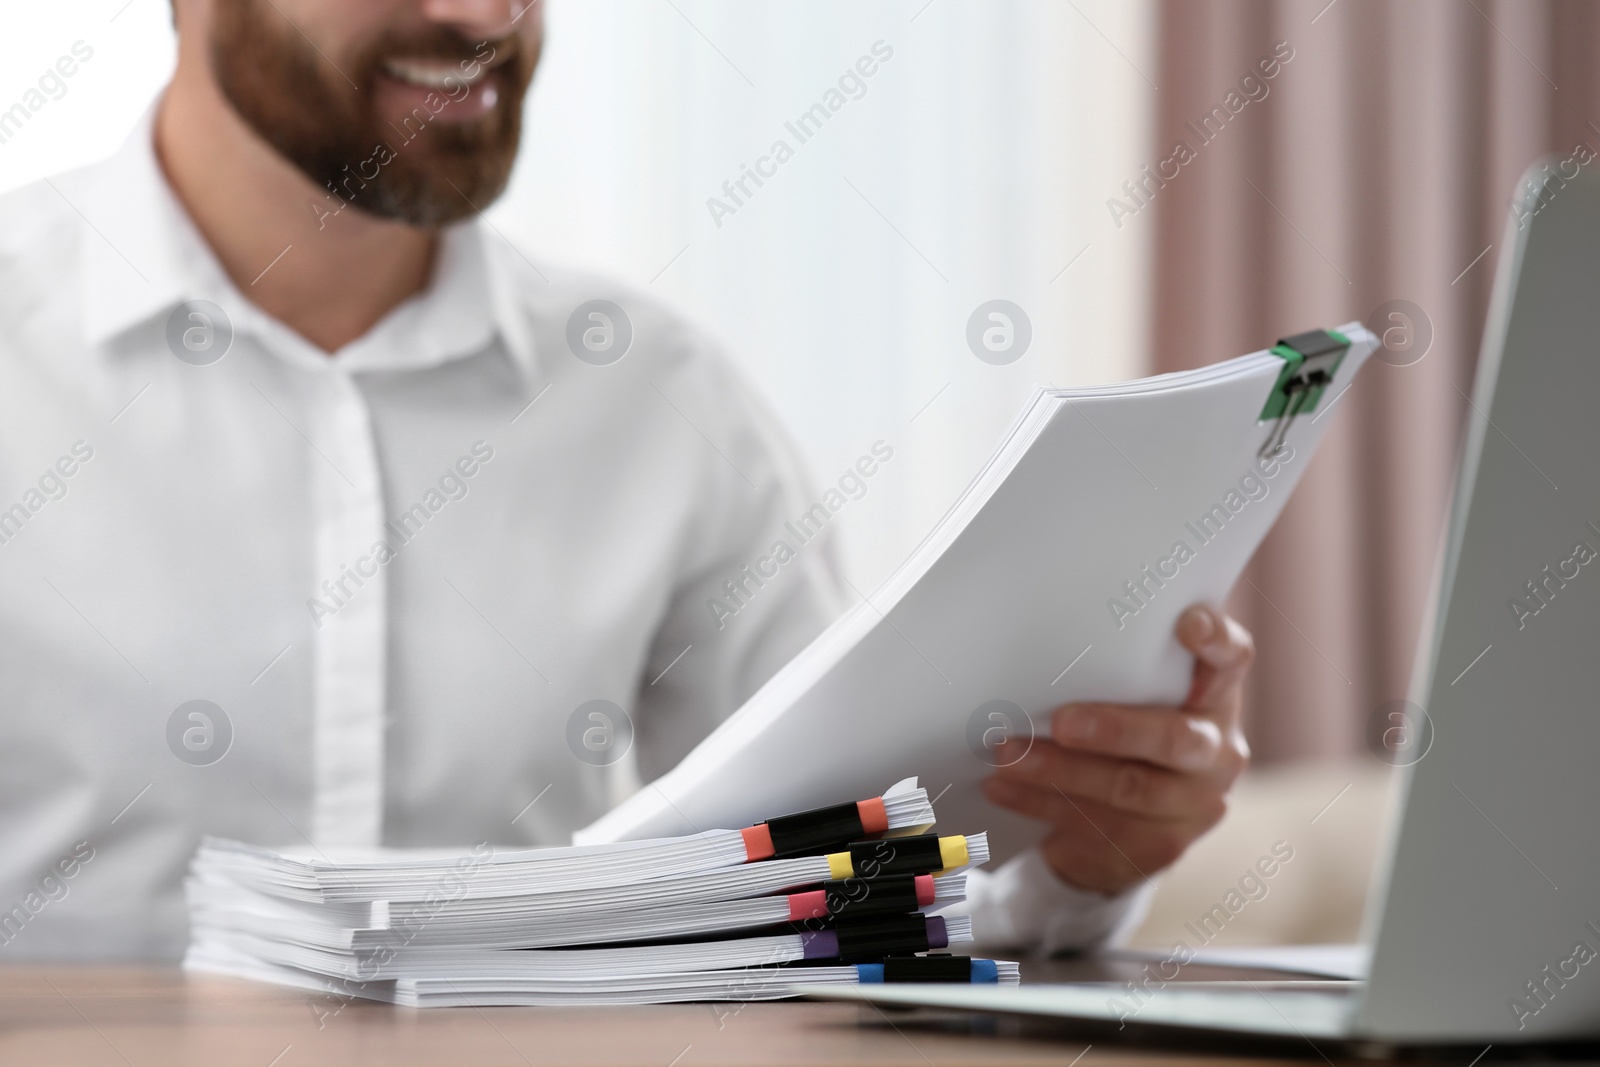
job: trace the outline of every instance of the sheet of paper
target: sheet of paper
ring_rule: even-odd
[[[1340,329],[1353,342],[1315,412],[1291,420],[1284,449],[1266,460],[1258,456],[1276,426],[1257,420],[1284,362],[1264,352],[1194,371],[1111,388],[1043,392],[977,482],[900,572],[827,631],[672,770],[574,838],[585,844],[743,825],[767,812],[805,809],[858,793],[889,777],[918,774],[947,826],[989,830],[992,858],[1003,861],[1037,840],[1040,827],[989,805],[978,788],[997,760],[989,743],[1000,729],[1019,736],[1048,734],[1050,710],[1070,701],[1179,702],[1186,693],[1192,661],[1172,637],[1177,616],[1192,602],[1222,602],[1307,467],[1344,389],[1378,342],[1354,322]]]

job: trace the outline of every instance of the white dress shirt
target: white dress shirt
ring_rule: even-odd
[[[720,621],[707,607],[815,499],[775,418],[701,335],[648,298],[606,281],[535,264],[474,221],[448,230],[430,287],[338,352],[325,354],[255,307],[222,270],[168,187],[154,155],[148,118],[112,160],[0,197],[0,958],[175,958],[187,942],[181,879],[202,833],[279,845],[556,845],[683,755],[824,627],[842,607],[824,534]],[[1102,939],[1136,912],[1134,895],[1112,900],[1067,888],[1031,853],[974,886],[978,933],[1020,945],[1066,947]],[[290,271],[316,248],[291,245],[267,270]]]

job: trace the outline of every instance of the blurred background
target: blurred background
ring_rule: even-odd
[[[1366,751],[1367,721],[1383,703],[1405,696],[1464,422],[1487,298],[1506,247],[1520,173],[1545,154],[1585,166],[1600,146],[1600,11],[1582,0],[719,0],[548,0],[548,39],[513,188],[489,216],[497,231],[535,256],[605,269],[681,308],[720,339],[800,440],[816,477],[829,480],[880,438],[897,456],[843,519],[843,565],[858,588],[879,584],[941,516],[977,470],[1033,384],[1090,385],[1205,364],[1265,347],[1287,333],[1363,319],[1391,344],[1352,388],[1302,485],[1229,605],[1254,631],[1260,652],[1247,715],[1258,767],[1227,822],[1169,876],[1140,940],[1164,945],[1280,838],[1299,846],[1270,903],[1253,904],[1227,932],[1230,942],[1332,940],[1353,936],[1393,772]],[[26,120],[0,125],[0,191],[109,155],[160,90],[174,59],[167,0],[79,0],[72,4],[8,5],[0,48],[0,112],[28,100]],[[1019,304],[1033,325],[1031,348],[1006,367],[978,361],[964,340],[968,316],[991,298]],[[782,139],[795,149],[748,197],[723,191]],[[34,108],[40,75],[81,41],[93,57]],[[803,144],[785,127],[834,90],[845,102]],[[864,55],[876,59],[873,75],[840,82]]]

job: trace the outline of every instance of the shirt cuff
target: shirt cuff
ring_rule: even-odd
[[[1143,921],[1155,889],[1149,880],[1120,894],[1109,896],[1073,887],[1057,877],[1036,847],[1015,857],[994,871],[967,871],[967,901],[945,910],[946,914],[968,914],[972,917],[974,939],[982,945],[1032,951],[1044,955],[1108,946],[1122,941]]]

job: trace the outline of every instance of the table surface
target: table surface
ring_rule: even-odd
[[[405,1009],[364,1001],[346,1001],[275,986],[156,967],[50,967],[0,966],[0,1065],[68,1065],[124,1067],[313,1067],[325,1064],[377,1064],[394,1067],[428,1064],[485,1065],[613,1064],[670,1067],[706,1065],[874,1064],[939,1065],[1074,1064],[1087,1043],[1068,1034],[1029,1036],[1007,1021],[957,1015],[927,1017],[846,1003],[801,1002],[576,1008]],[[1240,1055],[1201,1055],[1111,1044],[1095,1039],[1087,1067],[1115,1058],[1120,1064],[1239,1063]],[[1132,978],[1137,964],[1111,960],[1026,963],[1025,981]],[[1258,973],[1230,970],[1210,977],[1254,976]],[[1305,1062],[1251,1057],[1250,1063]],[[1324,1062],[1308,1047],[1309,1062]]]

